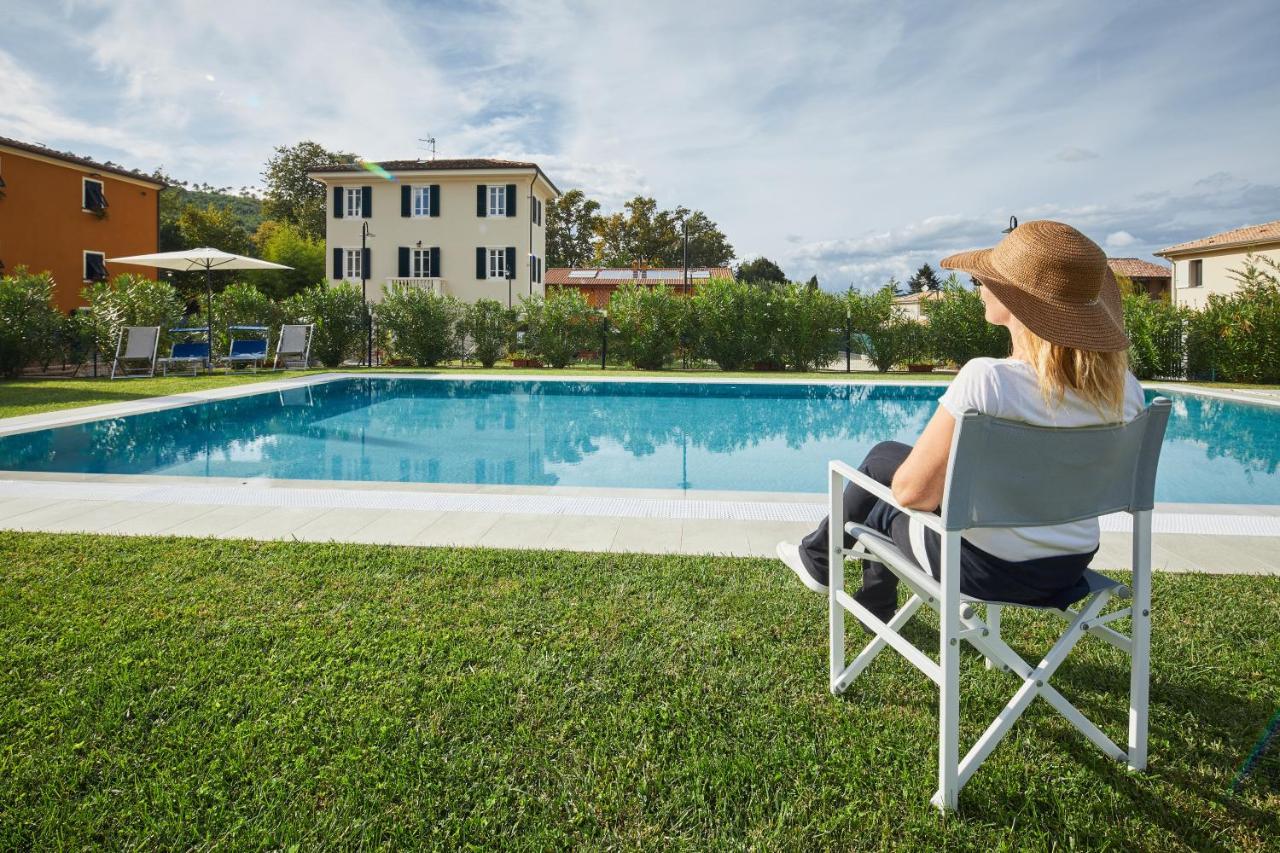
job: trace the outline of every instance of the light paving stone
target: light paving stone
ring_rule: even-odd
[[[303,541],[328,542],[361,542],[360,532],[386,513],[381,510],[337,508],[325,511],[318,517],[300,526],[293,531],[293,537]]]
[[[153,508],[145,504],[129,502],[96,502],[91,504],[86,503],[79,512],[57,521],[47,521],[41,524],[40,530],[50,532],[98,532],[105,527],[146,513]]]
[[[484,535],[503,518],[511,518],[498,513],[484,513],[451,512],[442,514],[440,518],[424,529],[418,536],[413,539],[411,544],[427,546],[439,546],[448,545],[461,546],[476,545]]]
[[[326,514],[330,510],[319,508],[278,507],[264,511],[260,508],[255,516],[221,534],[229,538],[244,538],[270,540],[292,539],[294,531]]]
[[[8,527],[8,520],[62,502],[55,498],[31,498],[15,497],[0,501],[0,527]]]
[[[396,510],[365,510],[379,514],[370,523],[363,527],[349,540],[373,544],[396,545],[411,545],[423,531],[443,517],[445,513],[436,511]]]
[[[1169,571],[1205,571],[1215,573],[1238,573],[1268,575],[1280,575],[1280,566],[1274,555],[1266,556],[1256,544],[1250,548],[1250,537],[1206,536],[1164,534],[1155,538],[1152,560],[1154,568]]]
[[[553,550],[588,551],[607,551],[614,540],[622,520],[618,518],[583,516],[562,516],[556,520],[543,547]]]
[[[775,557],[777,542],[784,541],[797,543],[814,529],[814,525],[807,523],[783,522],[761,522],[751,524],[747,529],[747,537],[751,556],[766,557]]]
[[[185,520],[163,531],[165,535],[204,537],[209,536],[222,536],[229,530],[247,522],[263,512],[260,507],[246,506],[217,506],[212,511]]]
[[[159,506],[143,504],[145,511],[139,514],[118,520],[101,528],[96,532],[115,535],[161,535],[178,525],[214,511],[218,507],[211,505],[181,504]]]
[[[93,501],[59,500],[21,514],[10,517],[3,522],[5,527],[16,530],[31,531],[42,531],[65,520],[102,506],[107,502]]]
[[[640,519],[625,518],[621,519],[614,539],[609,548],[610,552],[652,553],[680,553],[680,545],[685,522],[679,519],[656,519],[652,518]]]
[[[748,529],[756,522],[712,520],[685,520],[679,553],[732,556],[748,556],[751,552],[748,536]]]
[[[543,515],[511,514],[499,516],[495,521],[475,542],[482,547],[509,548],[544,548],[557,521],[557,516]],[[465,544],[459,540],[447,544]]]

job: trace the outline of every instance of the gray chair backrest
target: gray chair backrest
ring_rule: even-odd
[[[1029,527],[1066,523],[1118,511],[1143,511],[1154,507],[1154,487],[1160,449],[1170,411],[1170,400],[1157,397],[1141,414],[1126,424],[1073,428],[1042,427],[995,418],[969,410],[958,419],[952,446],[941,516],[948,531],[979,527]]]
[[[278,341],[277,350],[277,355],[302,355],[307,351],[308,337],[311,326],[306,324],[284,324],[282,328],[280,337]]]
[[[121,357],[125,359],[150,359],[154,358],[159,336],[160,328],[156,325],[146,327],[126,327],[126,345],[125,352]]]

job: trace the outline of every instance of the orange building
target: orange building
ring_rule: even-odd
[[[107,258],[157,252],[159,236],[159,193],[166,184],[147,175],[0,136],[0,273],[9,273],[22,265],[34,272],[50,271],[55,281],[55,304],[64,312],[85,304],[80,294],[87,283],[123,272],[134,272],[155,278],[155,269],[105,263]]]
[[[548,289],[561,288],[575,289],[583,293],[590,305],[597,308],[607,308],[613,292],[623,284],[629,282],[648,287],[666,286],[680,295],[691,292],[711,278],[733,278],[733,271],[727,267],[689,267],[687,283],[684,268],[643,268],[636,265],[630,268],[549,268],[545,270],[545,284]]]

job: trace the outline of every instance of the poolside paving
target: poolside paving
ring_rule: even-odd
[[[797,540],[810,530],[826,504],[823,495],[664,490],[267,480],[129,475],[2,473],[0,477],[0,529],[64,532],[346,542],[417,546],[487,547],[772,557],[779,539]],[[1153,564],[1158,570],[1280,575],[1280,507],[1212,504],[1162,504],[1154,514]],[[313,376],[182,395],[0,420],[0,433],[72,423],[207,400],[287,388],[325,379]],[[1126,516],[1104,518],[1102,540],[1096,567],[1128,569],[1130,542]],[[1207,393],[1228,398],[1239,392],[1211,388]],[[1237,399],[1263,396],[1240,393]]]

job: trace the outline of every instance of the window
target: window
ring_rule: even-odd
[[[506,252],[505,248],[488,248],[488,257],[489,279],[503,279],[507,277],[506,260]]]
[[[430,200],[430,191],[431,187],[429,186],[414,186],[412,189],[412,215],[415,217],[426,217],[430,216],[431,207]]]
[[[506,216],[506,189],[505,185],[490,185],[487,187],[488,197],[488,216]]]
[[[82,178],[82,209],[91,212],[100,212],[105,210],[107,206],[104,189],[104,185],[102,181],[90,178]]]
[[[1197,259],[1189,262],[1189,280],[1188,287],[1198,287],[1202,286],[1203,264],[1203,260]]]
[[[363,195],[361,187],[349,187],[345,189],[346,196],[345,211],[345,216],[351,218],[362,218],[363,214]]]
[[[358,280],[362,279],[362,265],[361,261],[362,255],[360,248],[345,249],[345,277],[350,280]],[[357,197],[360,192],[357,190]]]
[[[104,281],[108,277],[105,260],[105,253],[89,251],[84,251],[84,282]]]
[[[436,272],[432,269],[431,262],[431,250],[428,248],[419,249],[415,248],[410,251],[411,264],[410,271],[413,278],[427,278],[436,277]]]

